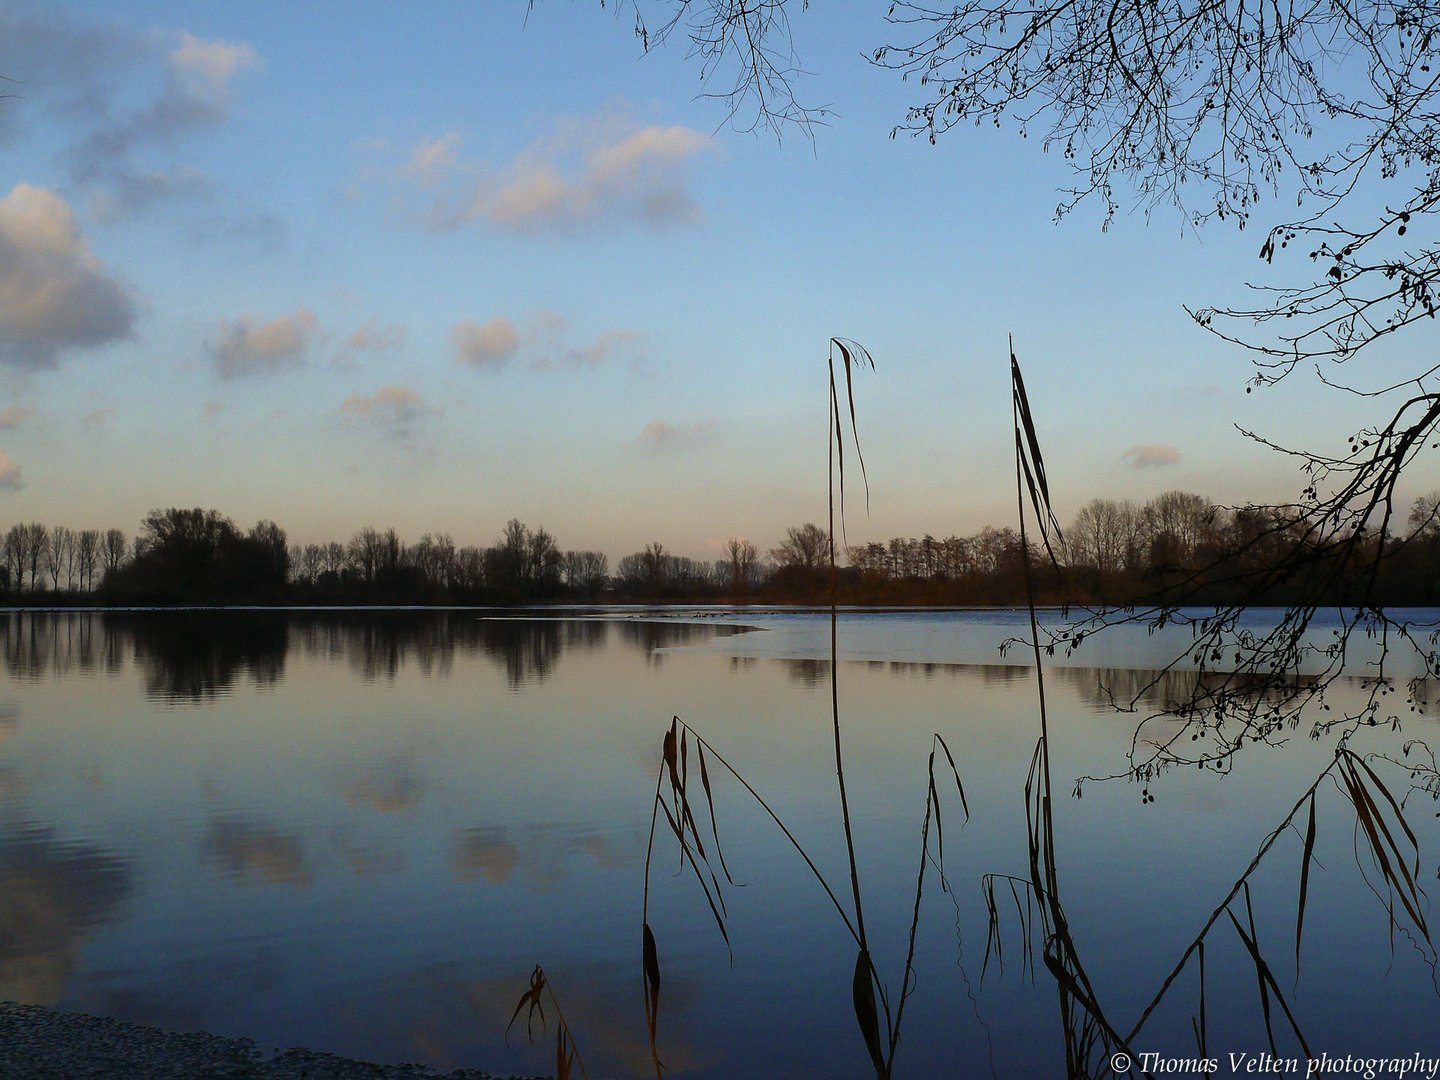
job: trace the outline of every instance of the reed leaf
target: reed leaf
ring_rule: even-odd
[[[719,931],[733,960],[733,953],[726,925],[724,904],[716,883],[714,892],[707,884],[699,862],[690,851],[685,836],[685,829],[672,813],[670,807],[661,802],[660,807],[666,818],[681,847],[682,855],[682,864],[688,861],[701,888]],[[714,883],[714,876],[712,871],[711,878]]]
[[[838,350],[841,358],[845,385],[845,393],[855,454],[861,469],[868,511],[869,499],[868,476],[859,443],[853,386],[853,369],[863,366],[875,369],[873,357],[863,346],[853,340],[835,337],[830,339],[831,351],[829,366],[832,426],[837,454],[840,484],[839,488],[842,536],[844,532],[844,448],[843,424],[835,375],[834,353]]]
[[[537,964],[532,971],[528,988],[521,996],[506,1028],[506,1040],[522,1010],[527,1010],[527,1040],[534,1042],[534,1020],[538,1013],[542,1033],[546,1025],[543,996],[548,994],[556,1017],[556,1074],[559,1080],[569,1080],[577,1067],[581,1077],[588,1080],[588,1074],[576,1041],[542,966]]]
[[[1310,797],[1307,828],[1305,834],[1298,894],[1295,936],[1296,979],[1298,983],[1300,965],[1302,930],[1308,892],[1310,870],[1316,837],[1316,816],[1315,797],[1313,792]]]
[[[538,1011],[543,1030],[545,1019],[542,995],[546,986],[546,976],[541,966],[537,964],[532,971],[528,989],[521,995],[506,1029],[506,1038],[522,1010],[528,1007],[527,1018],[527,1037],[533,1041],[533,1021]]]
[[[858,954],[852,980],[852,993],[856,1017],[867,1049],[878,1076],[889,1076],[882,1048],[873,975],[873,967],[868,951],[862,948]]]
[[[718,825],[715,812],[713,792],[708,772],[703,742],[697,736],[697,756],[702,786],[705,794],[715,852],[728,883],[735,887],[736,884],[723,855],[723,849],[718,836]]]
[[[944,752],[952,774],[960,800],[965,819],[969,821],[970,813],[964,788],[956,762],[944,738],[936,732],[934,738]]]
[[[1031,506],[1047,552],[1053,565],[1059,565],[1054,543],[1063,539],[1060,526],[1051,504],[1048,481],[1034,421],[1019,364],[1011,341],[1010,358],[1016,451],[1018,461],[1024,476]]]
[[[1258,987],[1261,1002],[1263,1019],[1272,1056],[1278,1057],[1278,1051],[1273,1032],[1268,982],[1268,967],[1258,948],[1258,932],[1255,925],[1249,885],[1246,881],[1243,892],[1249,929],[1248,935],[1242,931],[1239,923],[1230,912],[1230,916],[1242,938],[1255,963]]]
[[[1374,863],[1384,882],[1387,891],[1392,931],[1395,925],[1394,901],[1397,896],[1419,934],[1429,943],[1430,933],[1423,913],[1424,895],[1418,883],[1418,843],[1399,809],[1398,805],[1378,776],[1353,751],[1341,750],[1339,756],[1339,772],[1345,792],[1353,806]],[[1393,812],[1398,828],[1409,842],[1409,856],[1401,849],[1381,807],[1370,790],[1371,784]]]
[[[1206,989],[1204,943],[1203,939],[1198,946],[1199,1001],[1198,1018],[1191,1020],[1196,1036],[1198,1056],[1201,1060],[1209,1058],[1207,1050],[1208,1036],[1206,1005]]]
[[[1246,932],[1231,910],[1227,908],[1226,913],[1255,965],[1258,981],[1261,987],[1262,1002],[1267,1033],[1273,1053],[1275,1045],[1271,1026],[1269,1002],[1271,993],[1280,1006],[1295,1036],[1307,1058],[1312,1057],[1308,1044],[1268,964],[1264,959],[1254,938]]]
[[[658,1041],[657,1037],[661,976],[656,942],[649,923],[645,921],[642,925],[642,963],[646,1017],[650,1050],[657,1077],[663,1076],[663,1067],[658,1052]]]

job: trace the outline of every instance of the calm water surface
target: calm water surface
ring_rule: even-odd
[[[4,616],[0,693],[0,997],[385,1061],[533,1072],[553,1069],[553,1050],[503,1032],[533,965],[546,967],[593,1077],[650,1074],[638,963],[642,870],[662,734],[677,713],[707,736],[772,803],[841,893],[848,887],[833,778],[826,619],[809,614],[685,612],[509,618],[457,612],[16,613]],[[840,686],[849,784],[876,957],[896,993],[913,897],[931,732],[942,732],[959,759],[972,818],[945,794],[947,892],[929,887],[898,1072],[905,1076],[1061,1076],[1064,1066],[1053,982],[1025,970],[1019,920],[1002,910],[1002,961],[988,957],[983,873],[1027,874],[1023,784],[1037,732],[1034,682],[1023,653],[998,651],[1024,617],[993,613],[852,614],[842,620]],[[740,888],[729,893],[733,966],[693,879],[679,873],[674,843],[660,845],[651,916],[663,964],[661,1055],[680,1076],[867,1076],[849,1001],[853,946],[823,894],[740,787],[716,776],[720,834]],[[1226,776],[1170,773],[1144,804],[1138,783],[1091,784],[1056,807],[1057,850],[1068,918],[1090,976],[1116,1025],[1126,1030],[1259,845],[1334,752],[1299,734],[1282,748],[1256,747]],[[1440,1056],[1440,1000],[1431,966],[1402,933],[1394,939],[1355,853],[1354,815],[1338,791],[1323,788],[1298,981],[1293,930],[1302,837],[1283,836],[1252,884],[1259,938],[1316,1052]],[[1056,782],[1122,770],[1137,718],[1110,709],[1107,695],[1145,684],[1180,640],[1123,632],[1049,671]],[[1231,933],[1206,950],[1209,1055],[1267,1050],[1252,961]],[[1197,981],[1185,973],[1135,1049],[1193,1057]],[[1437,822],[1430,801],[1411,801],[1424,886],[1435,886]],[[1414,716],[1401,735],[1376,734],[1375,748],[1438,737],[1433,718]],[[1285,1032],[1280,1053],[1300,1052]]]

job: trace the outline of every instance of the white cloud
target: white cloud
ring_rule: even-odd
[[[520,345],[520,335],[514,323],[506,317],[495,317],[482,325],[470,320],[464,320],[454,327],[450,336],[455,362],[477,367],[500,366],[513,357]]]
[[[227,106],[230,80],[240,71],[257,64],[259,59],[253,47],[245,43],[238,44],[202,39],[182,31],[179,45],[169,53],[168,62],[177,86],[189,99],[208,101],[219,107]]]
[[[367,396],[357,392],[351,393],[341,405],[340,411],[368,419],[376,424],[391,438],[408,438],[419,423],[427,417],[440,414],[441,410],[426,404],[417,392],[407,387],[396,385],[386,385],[378,389],[373,395]]]
[[[270,372],[302,364],[306,350],[317,329],[317,323],[312,311],[302,308],[293,313],[259,325],[248,315],[221,324],[218,340],[212,349],[217,374],[222,378],[261,372]]]
[[[105,272],[103,264],[90,253],[70,206],[52,191],[19,182],[0,203],[0,362],[30,368],[54,367],[61,352],[70,348],[94,348],[130,337],[135,319],[135,308],[126,289]]]
[[[0,451],[0,490],[19,490],[24,486],[21,476],[21,468],[4,451]]]
[[[35,409],[31,407],[12,404],[0,410],[0,429],[7,429],[19,427],[35,415]]]
[[[639,436],[639,441],[657,449],[677,448],[702,441],[713,435],[718,425],[716,419],[708,418],[693,423],[687,426],[674,425],[662,419],[651,420],[643,427]]]
[[[1171,446],[1163,444],[1138,444],[1121,455],[1121,459],[1135,469],[1173,466],[1180,462],[1182,455],[1178,450]]]
[[[446,232],[478,220],[516,231],[574,231],[598,225],[637,224],[658,230],[698,222],[700,211],[686,184],[686,168],[694,157],[713,148],[712,138],[686,126],[637,126],[610,117],[562,124],[555,134],[532,145],[505,166],[463,160],[458,153],[462,140],[456,132],[419,142],[399,172],[402,178],[419,183],[425,195],[420,220],[429,229]]]

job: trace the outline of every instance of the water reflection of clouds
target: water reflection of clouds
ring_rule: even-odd
[[[237,1003],[275,993],[284,983],[288,952],[277,942],[261,942],[235,946],[223,951],[206,950],[203,954],[159,957],[159,972],[138,973],[125,969],[98,970],[77,980],[67,994],[67,1008],[72,1001],[75,1008],[99,1016],[115,1017],[172,1031],[196,1031],[228,1027],[227,1013]]]
[[[409,865],[404,851],[358,840],[355,828],[342,828],[332,831],[331,842],[354,874],[363,879],[371,879],[404,872]]]
[[[493,884],[502,884],[509,881],[519,861],[519,849],[505,837],[503,830],[492,828],[479,828],[465,831],[457,835],[452,854],[451,865],[457,880],[470,881],[480,877]]]
[[[536,825],[525,828],[517,839],[510,831],[492,826],[459,831],[452,846],[451,869],[458,881],[484,880],[492,884],[507,884],[519,873],[520,881],[532,892],[552,892],[568,877],[570,860],[579,855],[601,870],[623,869],[636,864],[641,840],[639,836],[614,839],[591,827],[567,827],[548,825]]]
[[[355,779],[342,785],[342,794],[351,806],[367,805],[381,812],[396,812],[407,811],[418,805],[423,796],[423,784],[415,773],[413,761],[407,756],[395,755],[384,760]]]
[[[204,844],[204,853],[218,863],[225,876],[245,883],[307,885],[313,879],[299,837],[265,824],[238,818],[218,818],[212,820]]]
[[[408,1055],[434,1068],[449,1069],[481,1059],[489,1068],[537,1074],[555,1069],[554,1014],[546,1000],[547,1029],[542,1037],[537,1023],[535,1042],[528,1043],[523,1031],[524,1015],[503,1044],[500,1038],[520,996],[527,986],[531,965],[520,961],[494,974],[470,975],[459,962],[428,969],[392,982],[392,991],[383,1004],[388,1022],[401,1025]],[[635,970],[630,963],[605,964],[561,957],[546,965],[547,975],[579,1043],[591,1076],[642,1077],[655,1075],[643,1018],[615,1004],[632,999]],[[700,996],[698,984],[681,973],[666,972],[664,1060],[668,1071],[681,1073],[703,1067],[703,1057],[684,1033]],[[484,963],[491,971],[497,966],[494,960]]]
[[[64,996],[77,965],[79,950],[97,925],[115,916],[131,889],[132,869],[127,861],[91,845],[60,843],[48,829],[28,827],[0,835],[0,998],[35,1004],[54,1004]]]
[[[30,784],[26,777],[16,768],[8,766],[0,767],[0,800],[17,798],[28,793],[30,789]]]

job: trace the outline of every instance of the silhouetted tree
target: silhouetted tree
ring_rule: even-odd
[[[94,573],[100,556],[101,536],[98,530],[88,529],[79,532],[76,537],[76,557],[82,589],[94,589]]]
[[[602,553],[591,551],[567,551],[563,557],[565,584],[574,591],[586,594],[598,593],[604,588],[608,575],[608,558]]]
[[[803,525],[789,528],[785,540],[770,553],[779,566],[810,570],[819,569],[827,564],[829,547],[828,533],[818,525],[808,523]]]
[[[109,528],[104,534],[102,542],[101,560],[103,571],[108,572],[119,567],[126,558],[128,544],[125,533],[117,528]]]
[[[731,537],[726,543],[730,587],[739,596],[747,595],[751,586],[753,573],[758,556],[758,552],[753,542],[743,538]]]
[[[72,532],[67,526],[56,526],[48,531],[45,556],[47,571],[50,575],[53,589],[58,590],[60,577],[65,568],[67,560],[72,558],[73,545]]]

